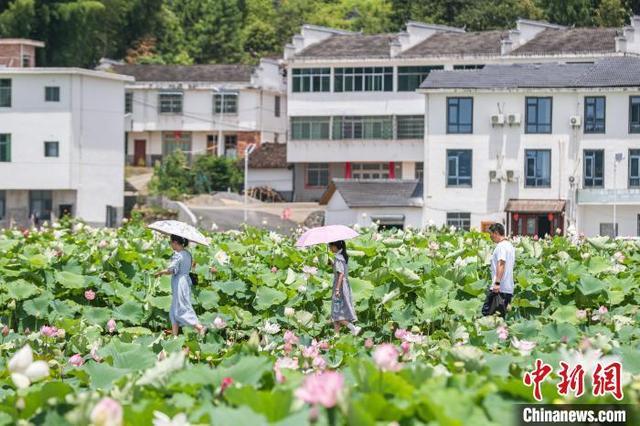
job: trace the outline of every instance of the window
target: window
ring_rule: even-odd
[[[604,150],[584,150],[584,188],[603,187],[604,185]]]
[[[168,156],[174,152],[179,150],[183,152],[188,156],[191,150],[191,133],[187,132],[162,132],[163,144],[163,156]]]
[[[330,92],[330,68],[299,68],[292,70],[292,92]]]
[[[526,97],[526,133],[551,133],[552,125],[552,97]]]
[[[422,180],[424,177],[424,163],[422,162],[416,162],[415,165],[415,179]]]
[[[30,198],[30,215],[34,215],[39,221],[46,220],[51,220],[52,202],[52,191],[42,190],[33,190],[29,192]]]
[[[378,91],[393,91],[393,67],[356,67],[354,68],[334,68],[334,92],[340,92]]]
[[[219,113],[236,114],[238,110],[238,93],[220,93],[214,95],[214,112]]]
[[[551,163],[551,150],[525,150],[525,187],[550,187]]]
[[[45,157],[59,157],[59,143],[56,141],[47,141],[45,142],[44,143],[44,153]]]
[[[615,233],[614,230],[614,224],[612,223],[600,223],[600,227],[599,225],[600,230],[599,234],[602,236],[608,236],[612,238],[615,238],[618,234],[618,225],[616,222],[615,227]]]
[[[291,132],[293,140],[328,140],[330,137],[330,117],[291,117]]]
[[[275,96],[274,101],[274,116],[276,117],[280,117],[281,115],[281,97],[279,96]]]
[[[415,91],[428,76],[432,70],[442,70],[444,66],[409,66],[405,67],[398,67],[398,91]]]
[[[0,107],[11,107],[12,101],[11,93],[12,83],[11,79],[0,79]]]
[[[447,133],[472,133],[473,117],[473,98],[467,97],[455,97],[453,98],[447,98]]]
[[[407,116],[396,116],[396,125],[397,139],[422,139],[424,136],[424,115],[411,115]]]
[[[629,133],[640,133],[640,96],[631,96],[630,99],[629,124]],[[0,91],[0,106],[2,106],[2,97]],[[1,86],[1,80],[0,82],[0,88]]]
[[[11,134],[0,134],[0,162],[11,162]]]
[[[453,66],[453,70],[473,70],[480,69],[484,68],[484,64],[463,64],[459,65],[455,65]]]
[[[48,86],[46,87],[45,88],[45,102],[59,102],[60,100],[60,88],[56,86]]]
[[[343,117],[333,117],[333,139],[393,139],[393,123],[392,116],[347,116]]]
[[[182,113],[183,95],[182,93],[159,93],[159,113],[177,114]]]
[[[327,163],[309,163],[306,167],[306,185],[308,186],[323,187],[329,185],[329,167]]]
[[[597,97],[585,97],[585,111],[584,115],[585,119],[584,128],[584,133],[605,133],[605,116],[606,98],[602,95]]]
[[[225,157],[230,158],[237,158],[237,136],[235,135],[225,135],[224,137],[225,149]]]
[[[470,231],[470,213],[447,213],[447,226],[454,226],[458,229],[461,229],[465,231]]]
[[[133,94],[132,92],[128,92],[126,93],[125,94],[125,114],[129,114],[133,112]]]
[[[384,163],[351,163],[351,177],[354,179],[390,179],[389,161]],[[395,178],[401,175],[401,163],[394,163],[394,174]]]
[[[634,150],[629,150],[629,187],[640,187],[640,150],[636,149],[632,149]]]
[[[472,184],[472,150],[447,150],[447,186],[466,186],[470,187]]]
[[[4,218],[6,214],[6,193],[4,190],[0,190],[0,220]]]
[[[217,156],[217,135],[207,135],[207,143],[206,145],[207,155]]]
[[[25,68],[30,67],[31,65],[31,59],[30,55],[26,54],[23,54],[22,59],[22,67]]]

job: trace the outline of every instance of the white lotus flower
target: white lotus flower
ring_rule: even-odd
[[[427,224],[428,227],[433,227],[435,224],[434,220],[432,219],[428,219]]]
[[[282,237],[278,234],[276,232],[270,231],[269,233],[269,237],[271,240],[272,241],[277,244],[281,242],[282,242]]]
[[[455,233],[457,229],[456,226],[452,225],[449,227],[449,231],[452,233]]]
[[[285,317],[293,317],[295,314],[295,309],[290,307],[285,307],[284,312]]]
[[[217,329],[223,329],[227,326],[226,322],[219,316],[215,318],[213,322],[213,326]]]
[[[614,362],[622,363],[620,356],[612,355],[603,356],[601,350],[589,348],[582,352],[574,349],[568,350],[565,348],[561,348],[559,352],[563,361],[567,363],[570,369],[572,369],[577,366],[582,366],[585,373],[585,377],[591,377],[595,371],[598,363],[602,364],[604,366]]]
[[[218,225],[216,223],[212,223],[211,226],[211,231],[216,231],[218,229]]]
[[[225,265],[228,263],[229,259],[227,254],[223,250],[219,250],[215,255],[214,257],[217,262],[221,265]]]
[[[307,287],[304,285],[300,285],[297,289],[297,291],[301,293],[305,293],[307,291]]]
[[[16,387],[23,389],[29,387],[31,383],[46,377],[49,375],[49,365],[44,361],[33,361],[33,353],[31,348],[28,344],[15,353],[8,363],[8,368],[11,374],[11,377]]]
[[[535,342],[524,340],[520,340],[515,337],[512,338],[512,346],[519,350],[522,356],[526,356],[530,355],[530,354],[536,346],[537,345]]]
[[[158,411],[154,411],[154,415],[153,424],[155,426],[190,426],[190,423],[188,422],[186,414],[180,413],[173,417],[173,419],[167,415],[163,413]]]
[[[266,321],[263,327],[263,331],[267,333],[272,335],[276,334],[280,332],[280,328],[279,324]]]

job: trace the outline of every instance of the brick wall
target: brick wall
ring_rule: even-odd
[[[0,44],[0,64],[11,67],[22,67],[22,62],[21,53],[24,55],[28,55],[29,59],[29,63],[28,67],[35,67],[35,47],[30,45],[23,45],[19,43],[14,44]]]
[[[244,152],[247,145],[252,143],[256,144],[256,147],[259,147],[261,142],[260,132],[255,131],[251,132],[249,131],[244,132],[237,132],[237,158],[244,158]]]

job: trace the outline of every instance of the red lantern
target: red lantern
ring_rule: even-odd
[[[516,223],[519,219],[519,215],[518,213],[514,213],[513,215],[513,219]]]
[[[551,222],[552,222],[554,218],[554,217],[553,213],[549,213],[547,217],[550,223]]]
[[[174,138],[176,139],[180,139],[181,137],[181,132],[179,131],[174,131]]]

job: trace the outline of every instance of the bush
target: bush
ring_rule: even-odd
[[[180,199],[187,195],[207,193],[214,191],[225,191],[229,188],[235,191],[240,190],[243,179],[243,174],[235,161],[227,158],[202,155],[196,156],[191,166],[182,151],[176,151],[164,159],[162,163],[155,167],[154,174],[149,186],[152,193],[164,195],[174,199]]]

